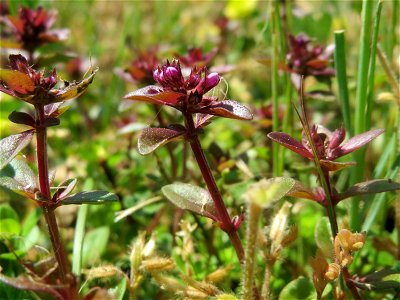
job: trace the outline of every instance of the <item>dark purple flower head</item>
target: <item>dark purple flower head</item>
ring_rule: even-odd
[[[292,35],[289,36],[290,47],[290,51],[287,55],[287,62],[289,71],[295,73],[299,75],[310,76],[325,76],[329,77],[334,75],[335,71],[331,68],[329,68],[329,59],[332,53],[331,47],[325,48],[320,45],[312,46],[310,45],[311,41],[306,35],[301,34],[296,37]]]
[[[42,7],[40,5],[37,9],[33,9],[22,7],[19,10],[18,16],[8,16],[3,19],[6,25],[14,30],[17,42],[22,43],[22,48],[29,51],[34,51],[35,49],[43,44],[50,42],[56,42],[67,39],[69,31],[64,29],[56,30],[50,30],[56,19],[57,13],[55,10],[47,11]]]
[[[239,119],[251,119],[252,115],[245,107],[234,101],[230,100],[220,100],[216,97],[206,95],[208,92],[217,86],[220,81],[220,76],[216,73],[209,73],[206,67],[199,68],[193,67],[188,76],[184,76],[179,60],[174,60],[156,68],[153,73],[154,80],[161,86],[149,86],[125,95],[125,99],[142,101],[171,106],[185,113],[201,113]]]
[[[369,142],[384,132],[384,130],[380,129],[368,131],[353,137],[343,144],[346,132],[343,127],[332,132],[322,126],[313,125],[310,131],[312,140],[315,147],[318,158],[320,160],[322,167],[330,171],[338,170],[350,164],[351,163],[334,163],[333,161],[342,156],[355,151]],[[301,142],[286,134],[281,132],[273,132],[268,134],[269,138],[274,141],[310,160],[314,160],[314,154],[304,131]]]
[[[88,78],[76,83],[67,84],[63,89],[53,89],[58,80],[56,70],[54,69],[47,75],[42,71],[37,71],[31,67],[29,65],[25,57],[21,55],[10,55],[9,62],[11,69],[0,69],[0,91],[32,104],[46,104],[61,102],[78,96],[84,92],[93,79],[94,73],[91,74]]]

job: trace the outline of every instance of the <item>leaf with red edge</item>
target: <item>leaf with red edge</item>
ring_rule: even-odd
[[[185,127],[180,127],[182,128],[176,127],[178,128],[147,128],[142,131],[139,137],[138,142],[138,150],[140,154],[145,155],[151,153],[159,147],[165,144],[182,138],[185,133]]]
[[[14,123],[18,124],[27,125],[33,127],[35,127],[35,121],[33,117],[29,114],[28,113],[22,112],[13,111],[8,117],[9,120]]]
[[[52,103],[47,105],[45,105],[45,114],[47,117],[51,117],[56,118],[60,116],[71,107],[63,104],[65,103],[59,102],[56,103]]]
[[[79,96],[85,92],[88,87],[93,81],[95,75],[99,68],[95,68],[92,72],[90,76],[78,82],[70,83],[69,86],[63,89],[59,90],[52,90],[55,97],[51,102],[59,102],[68,100]]]
[[[393,181],[389,179],[379,179],[358,183],[349,188],[348,190],[342,193],[338,194],[338,199],[342,200],[351,197],[360,195],[380,193],[390,191],[400,190],[400,183]]]
[[[218,215],[213,201],[208,191],[200,187],[195,186],[190,184],[176,182],[162,187],[162,192],[167,199],[171,202],[178,207],[182,209],[189,210],[196,213],[210,218],[216,221],[218,220]]]
[[[33,92],[35,88],[35,86],[31,78],[26,74],[16,70],[0,69],[0,82],[1,82],[0,86],[5,86],[0,90],[8,94],[11,94],[7,90],[13,91],[23,95]]]
[[[57,189],[52,198],[53,201],[55,202],[59,202],[70,194],[76,185],[77,181],[76,179],[68,179],[64,181],[57,187]]]
[[[0,141],[0,170],[6,165],[24,148],[29,144],[34,134],[34,130],[28,130],[21,133],[9,136],[5,138]]]
[[[35,281],[31,279],[21,276],[16,277],[14,278],[6,276],[7,275],[0,274],[0,282],[13,287],[20,290],[30,291],[37,292],[42,292],[46,294],[50,295],[55,299],[59,300],[63,300],[64,298],[56,289],[56,288],[50,285]]]
[[[276,142],[289,149],[304,157],[312,160],[313,159],[313,155],[303,146],[303,144],[289,135],[285,133],[279,132],[272,132],[268,134],[268,137],[275,142]]]
[[[338,171],[343,169],[349,166],[353,166],[357,163],[353,162],[336,162],[328,160],[325,160],[321,159],[320,162],[321,166],[326,169],[330,171]]]
[[[376,129],[374,130],[368,131],[361,134],[355,136],[350,139],[345,143],[342,146],[338,147],[334,154],[337,157],[339,157],[347,154],[353,152],[366,144],[384,132],[384,130],[382,129]]]
[[[239,103],[235,101],[231,100],[224,100],[216,102],[209,106],[203,108],[198,111],[199,112],[212,115],[235,119],[244,120],[251,120],[253,117],[252,113],[246,107]]]
[[[167,105],[172,106],[176,105],[180,98],[187,95],[177,92],[171,91],[163,91],[159,86],[151,85],[153,86],[148,86],[135,91],[128,94],[124,96],[124,99],[135,100],[137,101],[148,102],[161,105]]]

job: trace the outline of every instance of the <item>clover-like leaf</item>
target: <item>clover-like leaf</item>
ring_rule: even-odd
[[[363,281],[351,280],[358,288],[365,290],[381,290],[393,288],[398,289],[400,288],[400,272],[394,270],[386,269],[381,270],[366,276],[361,280]]]
[[[216,211],[214,203],[208,191],[200,187],[189,184],[177,182],[162,187],[162,192],[167,199],[179,208],[189,210],[196,213],[210,218],[216,221],[218,220],[218,215]]]
[[[393,181],[389,179],[379,179],[358,183],[349,188],[348,190],[338,195],[338,199],[342,200],[351,197],[360,195],[380,193],[390,191],[400,190],[400,183]]]
[[[113,202],[118,201],[118,196],[112,193],[106,191],[102,191],[98,190],[99,191],[90,191],[80,192],[76,194],[71,195],[65,198],[61,201],[61,205],[76,204],[85,204],[83,203],[92,204],[102,204],[108,202]]]
[[[249,201],[263,208],[265,208],[275,202],[279,200],[288,194],[292,190],[295,185],[295,180],[290,178],[280,177],[275,177],[277,178],[263,179],[251,185],[245,195],[248,200]]]
[[[154,103],[154,104],[174,106],[178,102],[179,98],[186,95],[181,93],[172,91],[163,91],[159,86],[151,85],[153,86],[148,86],[135,91],[128,94],[124,96],[124,99],[134,100],[138,101]]]
[[[313,159],[313,157],[312,153],[305,148],[302,144],[302,143],[285,133],[279,132],[272,132],[268,134],[268,137],[272,140],[293,151],[302,156],[309,159]]]
[[[68,179],[64,181],[57,187],[57,189],[52,198],[53,201],[55,202],[59,202],[70,194],[76,185],[77,181],[76,179]]]
[[[35,127],[35,121],[33,117],[29,114],[28,113],[22,112],[13,111],[8,117],[9,120],[14,123],[18,124],[27,125],[33,127]]]
[[[0,170],[6,165],[24,148],[29,144],[34,134],[34,130],[28,130],[21,133],[9,136],[5,138],[0,141]]]
[[[212,115],[235,119],[244,120],[251,120],[253,117],[252,113],[244,106],[236,101],[230,100],[223,100],[212,104],[212,105],[203,108],[198,111],[199,112]]]
[[[182,125],[182,127],[174,126],[176,127],[164,128],[147,128],[142,131],[139,137],[138,142],[138,150],[140,154],[145,155],[151,153],[159,147],[169,142],[177,140],[182,138],[185,133],[185,129]]]

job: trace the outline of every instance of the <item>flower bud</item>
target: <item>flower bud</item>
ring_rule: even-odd
[[[207,92],[216,86],[217,86],[220,81],[220,75],[219,77],[218,73],[211,73],[207,75],[205,82],[205,87],[204,87],[206,91],[204,92]]]
[[[339,265],[336,263],[332,263],[328,265],[328,270],[325,274],[325,277],[331,281],[339,277],[341,269]]]
[[[331,150],[337,148],[343,141],[345,137],[346,133],[344,128],[342,127],[333,132],[331,138],[330,137],[329,147]]]

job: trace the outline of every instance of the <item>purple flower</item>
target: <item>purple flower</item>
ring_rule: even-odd
[[[287,67],[289,71],[295,73],[299,75],[308,76],[322,76],[327,77],[334,76],[335,72],[333,68],[329,68],[329,59],[332,53],[333,48],[329,47],[325,48],[320,45],[312,46],[310,45],[311,41],[306,35],[301,34],[296,37],[292,35],[289,35],[290,51],[287,55]]]
[[[62,41],[68,38],[69,31],[65,29],[50,30],[56,19],[57,13],[55,10],[46,11],[43,7],[39,6],[37,9],[33,9],[22,7],[19,10],[18,16],[7,16],[3,18],[3,22],[14,31],[17,42],[21,44],[22,48],[29,51],[33,51],[38,47],[46,43]]]
[[[0,69],[0,91],[34,105],[38,104],[42,104],[46,105],[52,103],[61,102],[78,96],[82,94],[92,82],[95,72],[92,73],[89,77],[78,82],[71,83],[67,83],[64,88],[56,89],[54,87],[58,81],[56,70],[54,69],[46,76],[44,72],[37,71],[31,67],[29,65],[25,57],[19,54],[20,55],[10,55],[9,62],[11,69]]]
[[[199,68],[193,67],[189,75],[185,77],[181,69],[179,60],[173,60],[155,69],[153,73],[154,79],[160,86],[148,86],[128,94],[123,98],[134,100],[149,102],[162,105],[167,105],[181,111],[185,114],[192,114],[199,113],[219,116],[237,119],[252,119],[252,115],[248,109],[235,101],[231,100],[220,100],[216,97],[206,95],[206,93],[216,87],[220,81],[220,76],[216,73],[209,73],[205,67]]]
[[[348,141],[343,143],[346,133],[344,128],[340,128],[332,132],[322,126],[313,125],[311,129],[311,138],[315,147],[317,155],[322,167],[329,171],[335,171],[354,163],[338,163],[333,161],[342,156],[355,151],[369,142],[384,132],[382,129],[371,130],[350,138]],[[314,154],[305,133],[302,134],[303,137],[301,142],[295,139],[286,133],[278,132],[273,132],[268,134],[269,138],[274,141],[310,160],[314,160]]]

